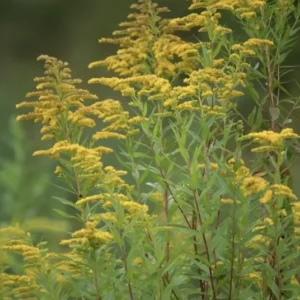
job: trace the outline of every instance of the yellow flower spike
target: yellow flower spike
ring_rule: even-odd
[[[182,103],[178,105],[177,105],[176,109],[180,111],[186,110],[188,111],[192,111],[199,110],[199,107],[195,107],[195,105],[194,107],[195,101],[187,101],[183,103]]]
[[[75,203],[78,206],[88,203],[98,201],[103,201],[105,199],[105,195],[101,194],[97,195],[95,195],[82,198]]]
[[[300,211],[300,202],[298,201],[296,202],[294,202],[290,205],[292,205],[292,207],[294,214],[295,214],[299,215]]]
[[[271,218],[267,217],[264,219],[264,222],[268,224],[269,226],[273,226],[274,224],[274,222]]]
[[[251,47],[264,46],[273,46],[274,44],[274,42],[266,39],[251,38],[249,39],[245,42],[243,44],[244,47],[253,48]]]
[[[261,200],[259,200],[261,204],[266,204],[270,202],[271,202],[273,195],[273,194],[272,190],[267,190],[264,194],[262,198],[259,199]]]
[[[167,31],[172,31],[170,32],[179,31],[190,31],[192,28],[197,27],[203,28],[205,25],[205,20],[206,20],[205,16],[194,13],[188,15],[181,18],[175,18],[170,20],[165,29]]]
[[[255,15],[256,17],[256,12],[245,12],[241,14],[241,18],[244,19],[248,19],[248,20],[254,17]]]
[[[297,200],[297,198],[289,187],[281,184],[274,184],[269,187],[271,188],[274,195],[277,196],[282,196],[287,197],[293,200]]]
[[[20,244],[14,244],[8,245],[1,247],[2,250],[13,251],[11,252],[16,252],[22,255],[24,259],[24,261],[34,263],[40,258],[40,249],[36,247],[31,246],[24,244],[23,245],[21,241]]]
[[[120,30],[113,32],[113,38],[103,38],[98,41],[102,43],[109,43],[118,45],[119,49],[116,54],[108,57],[101,61],[94,62],[89,65],[89,68],[104,66],[108,69],[113,71],[119,75],[125,77],[135,76],[144,74],[148,71],[147,69],[149,54],[153,45],[155,50],[155,42],[157,42],[157,38],[161,36],[165,27],[160,14],[170,11],[165,7],[160,7],[151,1],[140,0],[139,4],[135,4],[130,7],[136,11],[128,15],[127,21],[120,23]],[[156,71],[159,73],[166,70],[168,74],[172,73],[172,66],[164,64],[158,67]],[[129,89],[126,93],[131,93]]]
[[[241,167],[237,169],[234,175],[235,177],[235,183],[239,184],[240,181],[245,179],[245,178],[250,176],[251,174],[250,170],[246,167],[245,166],[241,166]]]
[[[75,244],[85,245],[88,244],[88,240],[85,236],[84,238],[74,238],[65,240],[61,240],[60,245],[65,246],[71,246]]]
[[[120,204],[127,210],[130,215],[139,215],[139,214],[143,215],[147,214],[148,210],[148,206],[140,204],[136,202],[130,201],[125,201]]]
[[[134,117],[128,120],[128,123],[131,124],[142,123],[142,122],[147,120],[146,118],[139,116],[135,116],[137,117]]]
[[[181,72],[189,72],[193,71],[195,65],[199,60],[199,44],[189,43],[184,41],[180,38],[172,34],[164,34],[154,43],[153,50],[155,58],[154,72],[157,76],[161,76],[165,75],[170,76],[174,76]],[[174,58],[179,58],[179,62],[177,60]]]
[[[292,129],[288,128],[289,129],[284,129],[279,133],[272,131],[263,131],[254,133],[250,133],[244,137],[242,138],[244,139],[248,138],[253,139],[253,141],[258,143],[262,145],[260,146],[252,149],[252,152],[257,152],[282,151],[281,149],[284,144],[285,139],[296,139],[300,138],[298,134],[294,133]]]
[[[257,234],[259,235],[256,235],[248,242],[246,246],[250,248],[254,248],[255,250],[259,244],[263,244],[267,245],[270,240],[269,238],[261,234]]]
[[[106,139],[112,139],[110,138],[117,139],[126,139],[126,136],[122,134],[117,133],[115,132],[101,131],[96,133],[95,133],[92,138],[95,140]]]
[[[221,59],[214,59],[213,62],[213,67],[216,67],[214,68],[221,66],[225,63],[225,61],[222,57]]]
[[[242,48],[243,48],[241,44],[236,44],[232,45],[231,49],[234,51],[242,50]]]
[[[89,247],[96,248],[100,246],[113,240],[113,236],[110,233],[96,228],[98,221],[89,221],[85,223],[85,228],[83,228],[72,233],[72,238],[67,240],[63,240],[59,243],[62,245],[72,246],[73,245],[77,245]]]
[[[134,259],[133,264],[134,265],[139,265],[143,264],[144,261],[143,260],[141,257],[138,257]]]
[[[10,236],[19,236],[24,237],[26,236],[26,232],[23,230],[17,225],[18,226],[12,226],[8,227],[0,228],[0,236],[5,236],[3,237]]]
[[[31,276],[23,275],[14,275],[3,273],[0,274],[0,278],[1,286],[5,288],[1,292],[10,290],[9,291],[9,298],[7,298],[8,299],[14,298],[21,299],[26,299],[37,300],[37,299],[34,295],[41,292],[41,289],[37,283],[35,278]],[[5,296],[4,299],[7,299],[6,298]]]
[[[253,272],[251,273],[250,273],[246,275],[245,276],[251,279],[253,279],[257,281],[261,280],[262,279],[261,274],[260,272]]]
[[[264,225],[260,225],[262,226],[255,226],[252,230],[252,232],[260,231],[265,229],[267,227]]]
[[[210,165],[211,170],[216,170],[220,167],[219,166],[217,163],[211,162]]]
[[[235,203],[237,204],[241,204],[241,201],[237,200],[222,198],[221,199],[221,203],[224,204],[231,204],[231,205]]]
[[[75,86],[81,82],[81,80],[71,78],[71,70],[67,67],[68,64],[58,60],[56,58],[44,55],[41,55],[38,60],[45,60],[45,76],[37,78],[34,81],[38,83],[36,87],[37,91],[27,94],[26,97],[37,97],[38,101],[27,101],[17,104],[17,108],[32,107],[33,111],[17,117],[17,121],[33,119],[36,122],[40,122],[44,125],[41,130],[42,135],[42,140],[46,140],[55,138],[55,134],[60,132],[61,128],[59,126],[63,113],[68,111],[71,106],[80,109],[84,106],[83,101],[90,99],[96,100],[98,97],[90,93],[86,90],[80,89]],[[93,120],[89,119],[84,114],[73,112],[77,117],[70,120],[82,127],[93,127],[94,125]]]
[[[268,186],[268,182],[264,179],[260,177],[252,176],[245,178],[242,183],[242,190],[245,196],[250,196],[254,194],[258,193],[265,190]]]
[[[99,218],[101,221],[115,223],[117,222],[117,217],[115,213],[109,212],[105,212],[107,213],[101,213],[99,214]]]
[[[284,209],[282,209],[278,211],[277,214],[279,217],[287,217],[287,211]]]

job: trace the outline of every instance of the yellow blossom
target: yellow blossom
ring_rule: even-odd
[[[3,250],[11,251],[19,253],[23,256],[25,262],[26,261],[36,262],[39,258],[40,256],[40,252],[39,248],[28,245],[22,243],[22,241],[14,243],[12,240],[10,245],[9,243],[1,248]]]
[[[222,198],[221,199],[221,203],[226,204],[239,204],[242,202],[238,200],[237,200]]]
[[[260,244],[265,244],[265,245],[271,240],[265,236],[261,234],[257,234],[259,235],[256,235],[248,242],[246,246],[250,248],[255,248]]]
[[[282,217],[286,217],[287,215],[287,213],[286,209],[282,209],[278,211],[277,214],[278,216]]]
[[[270,202],[272,200],[273,194],[272,190],[267,190],[264,194],[262,198],[259,199],[261,200],[259,200],[261,204],[266,204]]]
[[[252,38],[248,39],[245,43],[244,41],[243,46],[251,48],[252,47],[263,46],[268,45],[266,46],[270,46],[274,45],[273,41],[272,41],[265,39]]]
[[[169,11],[166,7],[160,7],[156,4],[148,1],[140,0],[138,4],[134,4],[130,7],[136,12],[128,14],[127,21],[120,23],[120,30],[114,31],[113,34],[114,38],[103,38],[98,41],[102,43],[107,43],[119,45],[119,49],[115,55],[110,56],[103,60],[94,62],[89,65],[90,68],[101,66],[104,66],[108,69],[113,71],[121,76],[134,76],[143,74],[147,72],[147,61],[149,58],[149,53],[151,48],[157,39],[157,36],[163,32],[164,24],[159,14]]]
[[[109,212],[105,212],[107,213],[103,213],[99,214],[100,221],[101,220],[102,220],[106,222],[111,222],[113,223],[117,222],[117,217],[115,213]]]
[[[268,182],[264,179],[260,177],[252,176],[245,178],[242,183],[242,189],[245,196],[249,196],[259,192],[263,191],[267,188],[268,184]]]
[[[275,225],[274,224],[274,222],[271,218],[267,217],[264,219],[264,222],[271,226]]]
[[[264,229],[265,229],[265,225],[260,225],[262,226],[255,226],[252,230],[252,232],[260,231]]]
[[[281,184],[275,184],[271,185],[271,187],[272,190],[274,195],[277,196],[282,196],[290,198],[290,199],[297,200],[297,198],[289,187]]]
[[[144,121],[146,119],[140,116],[135,116],[137,117],[134,117],[128,120],[128,123],[131,124],[140,123]]]
[[[296,139],[300,138],[300,136],[294,133],[292,129],[288,128],[284,129],[279,133],[272,131],[263,131],[255,133],[250,133],[246,136],[243,138],[249,138],[262,145],[261,147],[253,148],[252,151],[255,152],[267,152],[273,150],[281,150],[282,147],[285,139]]]
[[[114,138],[119,139],[126,139],[126,136],[125,135],[114,132],[109,132],[101,131],[99,132],[98,132],[93,135],[93,139],[95,140],[106,139]]]
[[[138,257],[134,259],[133,264],[134,265],[141,265],[143,263],[143,259],[140,257]]]
[[[125,201],[120,204],[129,212],[129,214],[133,215],[140,214],[144,215],[145,214],[148,212],[148,207],[145,205],[140,204],[136,202],[130,201]]]
[[[72,234],[72,238],[68,240],[63,240],[59,243],[62,245],[67,245],[71,246],[77,244],[83,246],[89,246],[93,248],[99,247],[100,246],[113,240],[113,236],[110,233],[96,228],[98,221],[89,221],[85,223],[85,228],[78,230],[73,233]]]
[[[262,278],[260,273],[258,272],[253,272],[248,274],[247,273],[247,277],[251,279],[257,280],[261,280]]]
[[[91,94],[86,90],[77,88],[76,85],[82,81],[80,80],[71,78],[71,71],[68,67],[67,63],[60,61],[53,57],[42,55],[37,59],[45,61],[45,76],[34,79],[38,83],[37,90],[31,93],[28,93],[26,97],[37,97],[39,101],[22,102],[17,105],[17,108],[29,107],[33,108],[33,111],[16,117],[18,121],[31,119],[36,122],[40,122],[44,125],[41,130],[42,135],[42,140],[53,139],[60,130],[60,125],[63,112],[68,112],[70,107],[75,107],[79,109],[85,106],[83,102],[89,99],[99,99],[96,95]],[[77,118],[72,121],[83,127],[87,126],[90,127],[94,126],[93,120],[89,119],[82,114],[77,114]]]

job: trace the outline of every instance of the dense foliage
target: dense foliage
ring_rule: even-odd
[[[30,120],[41,123],[41,138],[49,145],[48,149],[35,151],[33,156],[46,156],[58,162],[55,173],[62,183],[62,187],[75,195],[76,201],[58,198],[70,211],[56,211],[66,218],[74,219],[76,226],[68,238],[58,241],[64,250],[57,253],[50,251],[46,243],[35,244],[26,229],[16,225],[0,229],[0,299],[297,299],[300,292],[299,247],[300,203],[293,192],[289,167],[299,149],[298,136],[290,127],[292,110],[298,109],[298,98],[290,94],[284,87],[284,77],[288,70],[284,62],[295,41],[294,36],[298,30],[299,8],[290,1],[193,0],[189,7],[191,14],[171,19],[167,18],[168,9],[148,0],[140,0],[132,6],[133,11],[114,33],[112,38],[102,38],[99,42],[115,44],[118,48],[116,54],[90,64],[89,68],[104,67],[115,73],[114,77],[91,78],[89,84],[102,84],[120,93],[133,109],[126,111],[122,102],[111,99],[104,99],[78,87],[82,80],[72,78],[69,64],[43,54],[37,59],[45,63],[44,76],[33,79],[37,84],[35,91],[27,94],[30,99],[18,104],[17,108],[31,108],[30,112],[18,116],[17,120]],[[222,13],[230,13],[234,23],[243,29],[243,36],[222,23]],[[238,104],[242,101],[251,101],[255,109],[247,116],[241,113]],[[116,166],[105,165],[103,158],[112,154],[125,170],[118,170]],[[196,36],[193,41],[184,39],[184,31],[192,31]],[[109,139],[118,140],[119,148],[110,146]],[[286,103],[293,105],[287,113],[282,107]],[[244,159],[250,150],[250,159]]]

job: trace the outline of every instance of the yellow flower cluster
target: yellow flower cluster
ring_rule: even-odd
[[[5,246],[1,247],[1,251],[2,250],[10,251],[18,253],[23,256],[24,261],[28,264],[36,264],[38,261],[40,257],[40,249],[38,248],[24,243],[24,240],[13,240],[9,242],[7,242]]]
[[[217,163],[211,162],[210,162],[209,167],[210,170],[216,170],[220,167],[219,166]],[[201,163],[203,164],[198,164],[197,168],[198,167],[200,169],[205,169],[205,164]]]
[[[207,67],[202,69],[196,70],[192,72],[189,78],[185,79],[185,83],[194,86],[200,83],[200,89],[203,97],[205,97],[207,92],[211,92],[210,96],[214,94],[219,98],[220,101],[239,96],[243,95],[243,93],[238,91],[234,90],[233,86],[235,85],[234,78],[230,75],[226,74],[224,70],[213,68]]]
[[[163,22],[159,14],[170,11],[164,7],[160,7],[155,3],[150,2],[146,0],[139,0],[139,4],[134,4],[130,7],[136,11],[128,15],[128,21],[124,22],[120,24],[121,30],[113,32],[114,38],[106,38],[100,39],[100,43],[110,43],[119,45],[119,49],[115,55],[109,57],[104,60],[94,62],[89,65],[90,68],[101,66],[105,66],[107,69],[112,70],[121,76],[136,76],[144,74],[151,70],[151,66],[148,62],[153,45],[160,33],[159,28],[163,28]]]
[[[224,204],[241,204],[241,201],[237,200],[235,200],[228,198],[221,198],[221,203]]]
[[[83,270],[84,266],[84,262],[82,257],[79,253],[74,250],[73,251],[68,253],[64,253],[62,257],[60,258],[59,262],[55,264],[55,267],[57,271],[58,271],[56,275],[56,279],[58,282],[67,283],[68,278],[65,278],[64,273],[66,272],[74,278],[81,276],[85,270]]]
[[[245,196],[249,196],[260,192],[265,190],[268,186],[268,182],[263,178],[255,176],[251,176],[245,178],[242,183],[242,190]]]
[[[273,194],[272,190],[267,190],[264,194],[260,200],[261,205],[262,204],[266,204],[272,201]]]
[[[25,275],[16,275],[4,273],[0,273],[0,284],[1,294],[4,295],[4,299],[18,299],[39,300],[35,295],[40,294],[42,290],[40,286],[38,285],[33,277]]]
[[[219,19],[221,18],[221,14],[215,9],[211,3],[206,3],[204,7],[206,9],[200,13],[192,13],[186,16],[178,18],[172,19],[170,20],[165,29],[167,31],[189,31],[193,28],[197,27],[199,32],[203,32],[208,31],[208,28],[212,28],[214,35],[222,35],[233,32],[229,28],[219,25]],[[190,8],[191,9],[199,8],[195,5],[191,5]]]
[[[113,240],[113,236],[108,232],[98,229],[95,227],[99,224],[98,223],[97,221],[89,221],[85,223],[85,228],[78,230],[73,233],[72,234],[72,238],[67,240],[63,240],[59,243],[62,245],[74,246],[78,246],[96,248],[100,247],[100,246]]]
[[[70,144],[67,140],[63,140],[55,143],[51,149],[45,150],[39,150],[34,152],[34,156],[44,155],[52,157],[58,159],[64,154],[69,154],[74,167],[85,171],[83,175],[82,173],[82,177],[87,178],[92,182],[94,182],[103,175],[101,158],[104,153],[108,153],[112,152],[112,149],[105,147],[87,148],[78,144]]]
[[[249,48],[257,47],[262,46],[273,46],[274,44],[274,42],[269,40],[263,39],[254,38],[250,38],[245,42],[243,44],[244,47]]]
[[[140,204],[136,202],[132,201],[125,201],[121,203],[122,207],[128,212],[130,216],[141,215],[147,215],[148,210],[148,206],[146,205]]]
[[[76,205],[82,205],[87,203],[98,202],[98,201],[103,204],[110,203],[114,202],[116,200],[121,202],[124,201],[128,201],[129,199],[126,195],[119,193],[111,193],[113,194],[106,193],[102,193],[104,194],[99,194],[82,198],[76,202]]]
[[[103,66],[123,77],[133,77],[151,73],[160,76],[174,76],[181,72],[191,72],[199,60],[198,43],[187,42],[172,34],[171,25],[160,17],[160,14],[170,11],[165,7],[159,7],[158,4],[145,0],[139,0],[139,4],[135,4],[130,7],[137,11],[128,15],[128,21],[120,23],[121,30],[113,32],[114,38],[102,38],[99,42],[106,43],[116,44],[120,47],[115,55],[108,57],[104,60],[94,62],[89,65],[90,68]]]
[[[265,236],[261,234],[257,234],[259,235],[255,235],[246,245],[247,248],[254,248],[254,249],[258,247],[259,245],[264,244],[262,245],[266,245],[272,240],[266,236]]]
[[[154,69],[154,73],[159,76],[174,76],[179,73],[189,73],[193,71],[200,60],[199,55],[199,51],[200,43],[192,43],[183,41],[181,38],[172,34],[163,34],[154,44],[152,50],[155,58]]]
[[[250,38],[242,44],[236,44],[232,45],[231,49],[233,52],[229,57],[229,61],[236,65],[240,64],[241,65],[245,68],[249,67],[249,64],[245,63],[242,59],[249,56],[253,56],[257,53],[255,52],[256,48],[262,46],[272,46],[274,43],[271,41],[266,39]]]
[[[141,257],[136,257],[133,262],[133,265],[142,265],[144,261],[143,260]]]
[[[0,228],[0,237],[5,239],[13,237],[25,237],[26,235],[26,234],[17,224],[16,226],[12,226],[8,227]]]
[[[32,107],[34,111],[21,115],[17,117],[17,120],[26,120],[31,119],[36,122],[40,122],[44,125],[41,130],[43,140],[55,138],[62,130],[68,130],[65,128],[61,128],[63,119],[66,112],[69,114],[69,120],[83,127],[92,127],[95,125],[93,120],[85,116],[82,109],[84,106],[83,101],[90,99],[96,100],[98,97],[89,93],[87,90],[79,89],[75,86],[82,81],[80,79],[71,79],[71,71],[66,63],[45,55],[41,55],[38,60],[45,60],[45,76],[36,78],[35,80],[38,84],[35,91],[27,94],[27,97],[38,97],[38,101],[27,101],[17,104],[17,108]],[[72,113],[71,110],[81,108],[76,114]]]
[[[99,216],[95,216],[101,221],[113,223],[116,223],[117,222],[117,218],[116,213],[111,212],[107,212],[105,213],[101,213],[97,215]]]
[[[270,187],[274,196],[281,196],[286,197],[293,200],[297,200],[297,198],[289,187],[285,185],[279,184],[274,184],[270,186]]]
[[[122,170],[117,170],[113,167],[112,166],[108,166],[104,168],[104,170],[105,172],[103,177],[101,178],[103,186],[104,185],[108,185],[106,186],[112,185],[112,187],[116,186],[126,188],[124,187],[128,188],[130,187],[129,185],[125,184],[125,181],[120,177],[127,174],[127,172]]]
[[[126,132],[129,128],[127,123],[129,115],[129,113],[123,110],[122,106],[121,106],[120,102],[112,99],[105,99],[107,100],[97,102],[93,104],[88,107],[88,112],[93,115],[102,120],[104,124],[109,123],[111,124],[101,130],[104,131],[108,131],[112,132],[119,131]]]
[[[130,95],[138,94],[136,96],[149,95],[148,100],[159,100],[163,99],[167,97],[171,90],[171,86],[168,80],[162,78],[155,75],[141,75],[143,76],[138,76],[122,79],[116,77],[108,78],[94,78],[89,80],[89,84],[99,83],[111,87],[113,90],[120,91],[122,95],[127,96],[127,92],[131,90]],[[137,94],[135,89],[130,85],[138,85],[141,87]]]
[[[281,151],[284,146],[284,141],[288,139],[296,139],[300,138],[300,136],[292,131],[294,130],[290,128],[285,128],[279,133],[272,131],[265,131],[254,133],[250,133],[244,137],[242,138],[245,139],[253,139],[253,141],[258,143],[262,145],[260,147],[252,148],[252,152],[269,152],[274,151],[276,152]]]
[[[81,206],[87,204],[85,203],[97,202],[101,203],[104,208],[109,209],[115,205],[123,207],[127,212],[127,217],[129,218],[133,217],[137,215],[146,216],[148,211],[148,206],[133,201],[127,196],[121,193],[111,193],[113,194],[105,193],[95,195],[82,198],[76,202],[76,205]],[[102,221],[116,222],[116,217],[115,213],[111,212],[105,212],[107,213],[94,214],[91,218],[95,220]],[[112,185],[121,185],[117,182],[113,182]],[[114,173],[114,169],[111,167],[108,168]],[[106,185],[111,183],[103,183]],[[118,174],[121,175],[123,174]]]
[[[203,28],[205,25],[206,17],[200,14],[193,13],[186,16],[179,18],[171,19],[168,24],[166,29],[164,30],[175,31],[175,30],[182,31],[189,31],[193,28],[196,27]]]
[[[192,0],[193,4],[190,5],[189,9],[198,9],[203,8],[208,9],[213,11],[222,10],[227,10],[231,11],[235,13],[242,18],[247,19],[249,19],[253,17],[266,5],[266,1],[264,0],[243,1],[235,0],[216,0],[212,1],[204,0]]]

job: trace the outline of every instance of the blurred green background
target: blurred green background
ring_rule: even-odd
[[[0,97],[1,101],[0,124],[0,227],[11,222],[17,222],[29,230],[44,234],[58,230],[64,232],[68,230],[68,224],[63,222],[53,208],[64,209],[52,196],[65,196],[63,191],[55,187],[52,183],[59,184],[53,177],[54,163],[47,158],[32,158],[32,152],[37,149],[47,148],[47,142],[40,142],[39,126],[30,122],[15,123],[15,117],[17,113],[15,107],[16,103],[23,101],[26,93],[32,91],[35,87],[32,79],[43,74],[43,65],[35,60],[41,54],[47,54],[69,62],[73,71],[73,76],[81,78],[86,82],[89,78],[103,76],[109,74],[103,69],[88,70],[87,66],[90,62],[104,58],[114,52],[114,46],[108,45],[99,45],[97,41],[100,37],[107,37],[117,28],[118,24],[126,19],[132,0],[4,0],[0,0],[0,36],[1,40],[0,53]],[[185,14],[187,10],[187,3],[183,0],[167,0],[158,2],[162,5],[167,5],[172,12],[169,16],[180,16]],[[119,96],[108,89],[100,86],[87,87],[101,99]],[[300,170],[299,163],[297,160],[293,165],[294,186],[296,193],[300,196],[300,187],[298,180]],[[287,60],[286,64],[298,65],[300,61],[299,53],[300,47],[296,45]],[[300,124],[298,118],[299,112],[295,112],[292,125],[299,134]],[[298,67],[289,75],[291,80],[300,77],[300,71]],[[293,93],[299,94],[297,87],[293,82],[286,85],[286,88],[291,88]],[[60,225],[54,226],[47,218],[56,218]],[[249,108],[249,104],[244,103],[244,114]],[[225,23],[232,22],[230,18],[225,19]]]

